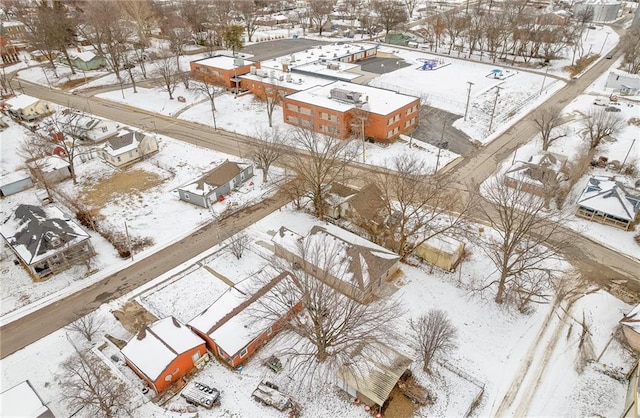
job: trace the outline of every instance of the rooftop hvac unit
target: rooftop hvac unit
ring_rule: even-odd
[[[279,81],[283,81],[284,79],[284,75],[280,74],[282,75],[279,75],[278,79]]]
[[[340,64],[338,63],[328,63],[327,65],[327,69],[332,70],[340,70]]]
[[[255,75],[256,75],[256,70],[257,70],[256,66],[250,66],[250,74]]]
[[[59,235],[52,231],[46,231],[44,235],[44,238],[46,242],[48,242],[50,247],[52,248],[56,248],[60,247],[63,243]]]
[[[269,75],[269,76],[272,80],[275,76],[275,70],[270,70]]]
[[[291,54],[290,58],[291,60],[291,62],[295,62],[296,61],[295,58],[295,54]]]
[[[292,80],[292,78],[291,73],[287,73],[286,76],[286,80],[287,82],[291,82]]]
[[[244,60],[241,58],[235,58],[234,61],[233,65],[236,67],[239,67],[244,66]]]
[[[351,91],[346,90],[338,88],[334,88],[330,90],[330,98],[345,102],[354,103],[360,103],[361,101],[362,93]]]
[[[260,77],[264,78],[268,77],[268,72],[265,70],[261,69],[257,69],[255,74]]]

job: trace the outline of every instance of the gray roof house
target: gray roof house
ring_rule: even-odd
[[[275,254],[298,266],[307,273],[351,298],[362,303],[368,303],[374,298],[375,292],[384,287],[385,283],[398,269],[400,256],[357,235],[330,224],[322,225],[314,225],[307,231],[293,231],[283,226],[272,238]],[[303,256],[306,254],[315,254],[311,257]]]
[[[599,176],[595,176],[590,178],[577,203],[576,216],[610,225],[626,230],[628,230],[636,220],[640,211],[640,190],[633,189],[625,186],[613,177]]]
[[[155,136],[143,133],[126,130],[122,130],[119,135],[108,140],[102,150],[102,156],[105,161],[114,166],[119,167],[125,166],[133,163],[147,156],[158,152],[158,144]]]
[[[549,198],[555,195],[560,184],[566,177],[566,164],[567,158],[563,155],[542,151],[540,153],[530,156],[527,161],[516,161],[512,167],[505,173],[503,180],[507,186],[515,188],[520,188],[524,191],[545,198]]]
[[[233,189],[246,182],[253,176],[253,164],[238,163],[225,160],[225,161],[195,181],[182,186],[177,189],[181,200],[209,209],[211,203],[220,200]]]
[[[44,418],[56,418],[43,400],[35,390],[29,380],[26,380],[0,393],[0,416],[5,417]]]
[[[74,264],[88,259],[95,254],[89,235],[82,227],[73,221],[59,209],[53,206],[43,207],[22,204],[18,206],[12,215],[0,223],[0,234],[19,259],[23,265],[35,279],[40,280],[47,276],[69,268]]]

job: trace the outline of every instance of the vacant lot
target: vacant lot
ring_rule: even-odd
[[[81,200],[92,209],[98,209],[104,206],[110,201],[117,200],[119,196],[126,196],[130,198],[162,183],[166,179],[155,173],[140,169],[133,169],[113,172],[111,176],[105,176],[85,186],[81,195]]]

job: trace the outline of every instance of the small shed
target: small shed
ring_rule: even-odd
[[[71,54],[70,55],[71,64],[80,70],[85,71],[95,70],[105,66],[106,64],[106,60],[102,55],[97,55],[93,52],[89,51],[88,51]]]
[[[416,247],[414,251],[415,255],[427,262],[446,271],[453,271],[460,261],[464,252],[464,243],[450,237],[441,234],[430,238]]]
[[[40,397],[29,380],[26,380],[0,393],[0,416],[5,417],[38,418],[56,418]]]
[[[57,155],[51,155],[29,162],[28,165],[36,178],[44,180],[47,184],[51,184],[60,182],[71,177],[70,165],[68,161]]]
[[[27,170],[19,170],[5,175],[0,178],[0,196],[7,196],[21,192],[30,188],[34,185],[32,180]]]
[[[126,364],[153,388],[157,393],[161,393],[195,367],[201,367],[208,360],[208,356],[204,340],[195,334],[186,326],[173,317],[168,317],[159,320],[141,329],[138,334],[131,339],[121,351],[125,358]]]
[[[352,355],[350,364],[342,366],[336,373],[336,385],[353,397],[372,407],[376,406],[381,409],[401,377],[411,364],[412,360],[389,346],[378,343],[373,345],[362,344]]]
[[[180,187],[177,189],[181,200],[206,208],[208,208],[211,203],[216,201],[228,193],[235,188],[249,180],[253,175],[253,165],[249,164],[233,162],[226,160],[222,163],[197,180]]]

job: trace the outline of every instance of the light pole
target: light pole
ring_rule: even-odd
[[[52,88],[47,74],[45,69],[44,66],[41,66],[42,69],[45,76],[45,78],[49,87],[50,90]]]
[[[464,117],[464,121],[466,121],[467,120],[468,108],[469,107],[471,90],[472,87],[475,83],[467,81],[468,85],[469,83],[467,99],[466,104]]]
[[[547,67],[543,78],[542,85],[540,91],[540,95],[542,94],[545,84],[545,83],[549,68]]]
[[[496,89],[496,94],[492,110],[490,120],[488,131],[491,132],[493,124],[495,113],[496,108],[499,95],[499,90],[500,92],[501,87],[497,86]]]
[[[609,34],[610,33],[606,33],[606,35],[605,40],[604,40],[600,50],[599,53],[599,55],[601,55],[604,47],[608,38]]]

